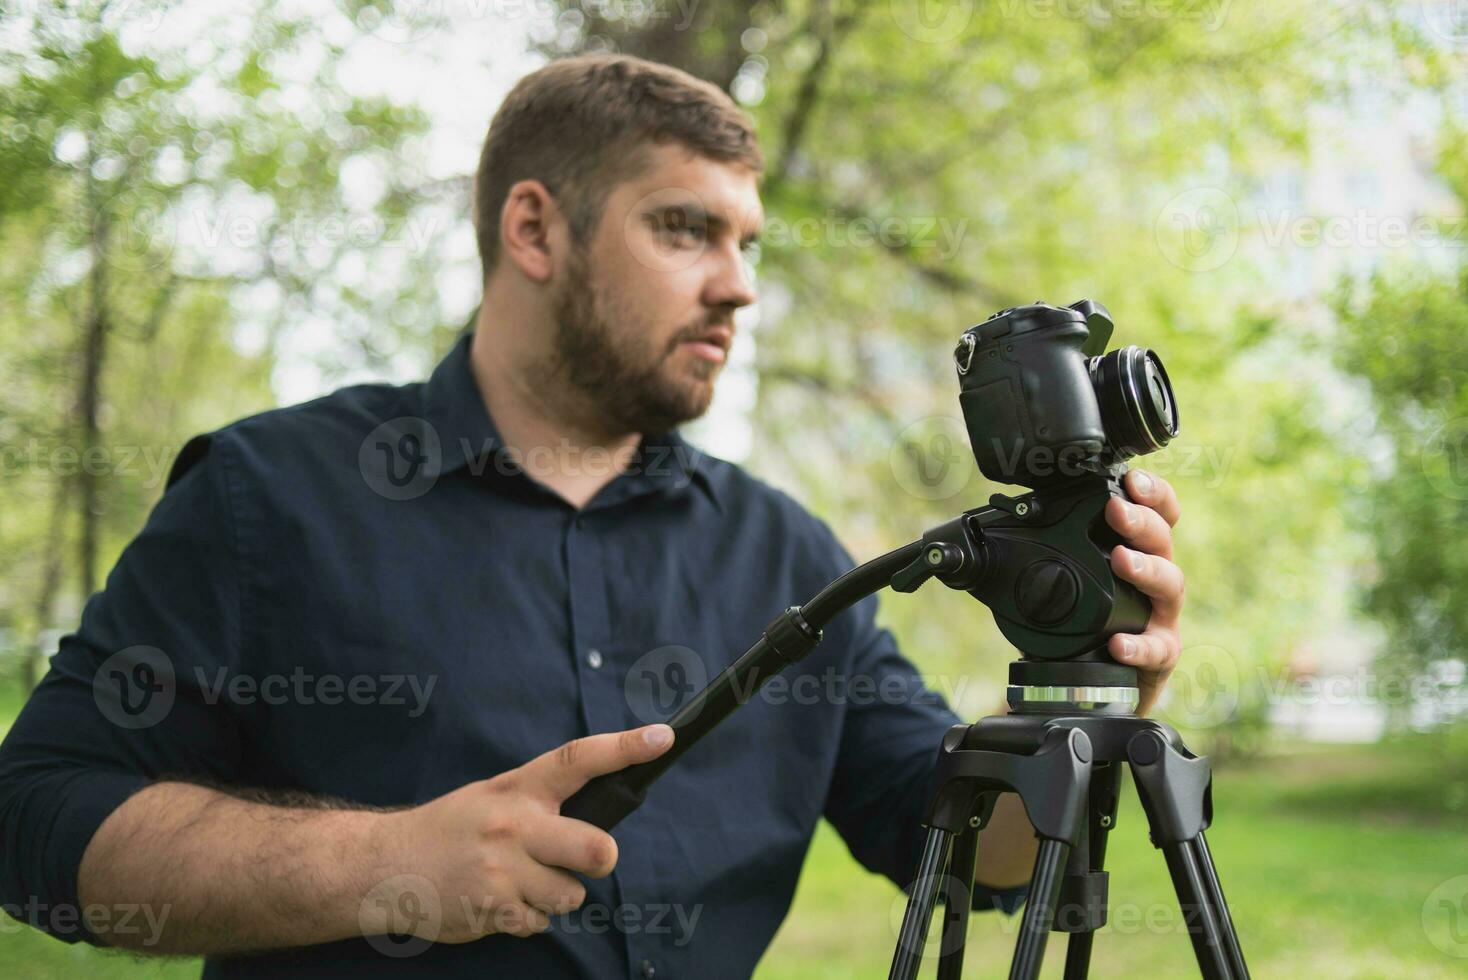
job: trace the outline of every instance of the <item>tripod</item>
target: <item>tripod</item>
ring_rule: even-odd
[[[946,893],[938,972],[939,980],[960,980],[979,832],[987,825],[1000,791],[1018,793],[1041,841],[1009,974],[1010,980],[1038,977],[1050,931],[1069,933],[1064,976],[1069,980],[1087,977],[1094,933],[1106,923],[1108,874],[1103,870],[1108,833],[1115,827],[1121,763],[1128,763],[1151,829],[1151,842],[1162,850],[1204,980],[1245,980],[1249,976],[1204,834],[1211,821],[1211,770],[1207,759],[1191,755],[1171,726],[1132,715],[1136,689],[1089,684],[1101,664],[1039,664],[1016,662],[1011,669],[1010,701],[1014,713],[950,729],[939,751],[937,788],[929,809],[928,834],[899,935],[888,980],[915,979],[939,894]]]
[[[1041,840],[1010,978],[1036,978],[1051,929],[1070,932],[1065,976],[1071,980],[1087,975],[1093,932],[1106,921],[1105,844],[1115,818],[1121,762],[1130,765],[1157,846],[1163,850],[1205,980],[1247,980],[1248,975],[1203,834],[1211,819],[1211,773],[1207,760],[1190,754],[1170,726],[1135,716],[1137,670],[1110,660],[1104,640],[1114,632],[1141,632],[1150,612],[1144,596],[1112,575],[1106,554],[1117,541],[1100,515],[1109,497],[1122,494],[1119,469],[1013,497],[995,494],[989,502],[925,533],[924,537],[846,572],[803,606],[792,606],[774,618],[756,642],[668,720],[677,734],[673,747],[658,759],[594,779],[562,804],[561,813],[609,829],[642,804],[649,786],[759,687],[815,648],[832,617],[883,587],[910,593],[932,579],[969,593],[989,607],[1004,635],[1027,656],[1010,665],[1009,702],[1013,713],[950,729],[939,752],[937,790],[925,824],[929,829],[888,977],[915,978],[940,887],[945,879],[952,890],[944,920],[940,980],[959,979],[979,830],[988,822],[999,792],[1017,792]]]

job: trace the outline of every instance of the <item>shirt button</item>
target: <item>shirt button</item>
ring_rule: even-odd
[[[603,661],[603,657],[601,653],[598,649],[593,648],[588,651],[587,656],[587,662],[590,667],[594,669],[601,668]]]
[[[650,959],[644,959],[641,963],[641,970],[642,976],[651,980],[656,974],[656,967]]]

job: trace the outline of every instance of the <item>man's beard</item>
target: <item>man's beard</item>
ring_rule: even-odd
[[[603,415],[599,423],[611,431],[659,435],[706,412],[713,396],[711,381],[720,365],[701,359],[695,361],[697,380],[673,376],[666,363],[682,341],[706,334],[709,324],[697,324],[680,330],[662,350],[655,350],[645,336],[633,335],[619,342],[603,310],[584,254],[574,248],[567,265],[567,274],[554,302],[555,331],[553,377],[576,388],[579,397]]]

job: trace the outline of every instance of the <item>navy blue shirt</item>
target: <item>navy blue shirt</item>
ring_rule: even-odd
[[[171,471],[167,491],[60,648],[0,749],[0,899],[7,911],[64,939],[104,941],[77,923],[77,867],[99,823],[131,794],[157,779],[178,778],[267,791],[301,791],[379,807],[413,805],[510,769],[573,738],[659,721],[745,650],[780,609],[808,599],[853,563],[827,527],[787,496],[671,433],[643,438],[635,462],[578,511],[532,477],[555,458],[518,460],[501,445],[471,372],[466,334],[424,384],[354,386],[305,404],[253,416],[188,442]],[[461,945],[358,939],[260,955],[209,959],[205,977],[747,977],[783,920],[817,821],[828,818],[863,865],[905,887],[917,866],[928,786],[942,733],[958,720],[875,623],[875,596],[834,619],[817,650],[737,711],[650,789],[646,803],[616,828],[620,858],[612,877],[590,882],[584,906],[531,939],[497,935]]]

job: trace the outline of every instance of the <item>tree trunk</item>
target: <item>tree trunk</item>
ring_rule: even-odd
[[[33,654],[26,658],[26,667],[23,677],[26,695],[33,691],[43,673],[42,668],[51,652],[43,640],[52,617],[53,608],[60,586],[64,561],[62,543],[68,501],[71,494],[72,480],[62,477],[57,485],[49,517],[43,556],[43,568],[34,608],[35,638]]]
[[[101,381],[108,337],[109,317],[106,302],[107,242],[110,229],[109,215],[105,213],[89,160],[87,180],[88,210],[93,219],[90,246],[91,267],[89,279],[90,299],[81,346],[81,376],[76,406],[81,463],[76,475],[80,521],[78,563],[79,584],[83,601],[95,591],[100,491],[100,474],[90,461],[89,449],[100,444],[99,410]]]

